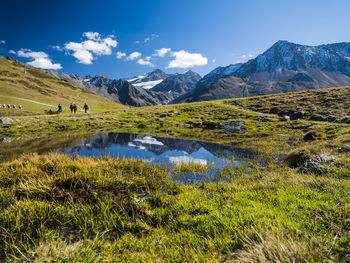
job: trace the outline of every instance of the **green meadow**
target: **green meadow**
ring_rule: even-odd
[[[88,92],[84,92],[35,69],[29,69],[26,76],[21,75],[22,66],[0,58],[0,98],[12,97],[11,103],[22,104],[25,110],[0,109],[0,115],[17,120],[8,124],[0,124],[0,157],[0,262],[350,262],[350,153],[339,152],[338,148],[350,143],[349,106],[349,88],[343,88],[309,91],[302,94],[295,93],[249,98],[138,108],[126,107]],[[56,154],[39,154],[30,152],[34,146],[42,152],[56,145],[68,144],[73,139],[93,133],[110,131],[139,133],[174,138],[190,139],[248,148],[270,158],[266,167],[253,162],[243,167],[217,169],[218,181],[193,184],[184,184],[172,179],[188,173],[206,174],[212,167],[191,163],[169,167],[146,163],[136,159],[74,157]],[[51,105],[88,102],[92,113],[69,114],[66,107],[61,115],[44,115],[44,105],[20,102],[18,98],[31,99]],[[310,159],[320,154],[332,154],[338,158],[320,173],[300,171],[301,162],[298,158]],[[228,121],[244,121],[243,133],[227,133],[219,125]],[[280,122],[279,115],[289,110],[306,111],[301,119]],[[297,157],[293,162],[283,161],[292,157]],[[313,135],[312,141],[308,139],[308,133]]]

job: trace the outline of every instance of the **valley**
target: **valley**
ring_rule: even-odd
[[[340,80],[335,85],[340,87],[308,86],[316,77],[310,73],[292,73],[289,69],[283,78],[291,78],[286,89],[278,90],[282,83],[265,93],[266,86],[252,97],[241,96],[230,92],[238,87],[231,83],[239,83],[252,95],[252,89],[246,87],[247,77],[237,77],[247,68],[246,64],[218,68],[203,78],[191,71],[180,74],[167,74],[158,70],[135,78],[112,80],[105,76],[85,77],[41,70],[28,67],[25,76],[21,62],[0,58],[0,104],[22,105],[24,109],[0,108],[0,261],[27,262],[63,261],[68,262],[130,261],[267,262],[345,262],[349,260],[350,140],[349,106],[350,87]],[[203,90],[208,79],[224,83],[219,93]],[[59,104],[63,105],[63,113],[48,115],[43,112]],[[77,103],[79,107],[77,114],[71,114],[68,107],[70,103]],[[196,102],[175,104],[189,101],[187,95],[196,93]],[[86,101],[89,105],[89,113],[84,113],[81,107]],[[321,73],[329,79],[332,73]],[[265,74],[253,73],[255,78]]]

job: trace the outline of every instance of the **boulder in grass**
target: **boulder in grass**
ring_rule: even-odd
[[[226,122],[219,124],[219,128],[223,130],[224,132],[229,133],[241,133],[239,134],[245,133],[240,129],[247,123],[244,121],[229,121],[227,122]]]
[[[5,117],[1,117],[3,118],[0,118],[0,123],[5,124],[10,124],[15,122],[19,122],[19,120],[17,119]]]
[[[290,121],[290,117],[288,115],[284,115],[280,117],[279,120],[282,121]]]
[[[348,145],[344,145],[339,148],[338,147],[338,152],[341,153],[345,153],[350,152],[350,144],[346,144]]]
[[[333,155],[329,154],[321,154],[316,157],[311,159],[310,159],[304,163],[300,169],[300,172],[309,172],[318,174],[322,174],[326,173],[326,170],[329,165],[337,159],[337,157]]]

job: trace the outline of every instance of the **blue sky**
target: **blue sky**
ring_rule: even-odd
[[[51,68],[62,72],[83,75],[104,74],[112,78],[129,77],[159,68],[169,73],[182,72],[190,69],[204,75],[216,67],[245,61],[263,52],[278,40],[286,40],[297,43],[311,45],[348,41],[350,37],[350,0],[310,0],[306,1],[248,0],[243,1],[227,0],[179,0],[109,1],[101,0],[95,1],[37,0],[29,1],[9,0],[1,2],[0,17],[0,54],[4,56],[12,55],[35,66]]]

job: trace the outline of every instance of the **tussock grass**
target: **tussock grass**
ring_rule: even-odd
[[[144,163],[143,161],[122,159],[70,157],[62,155],[33,155],[22,156],[18,160],[0,164],[0,259],[15,262],[151,262],[171,261],[230,262],[314,262],[349,261],[350,186],[348,177],[334,176],[335,170],[325,175],[299,174],[290,168],[271,165],[263,169],[252,170],[250,175],[240,176],[230,182],[206,183],[191,185],[176,184],[168,176],[168,168]],[[193,171],[204,169],[190,164],[186,169]]]

